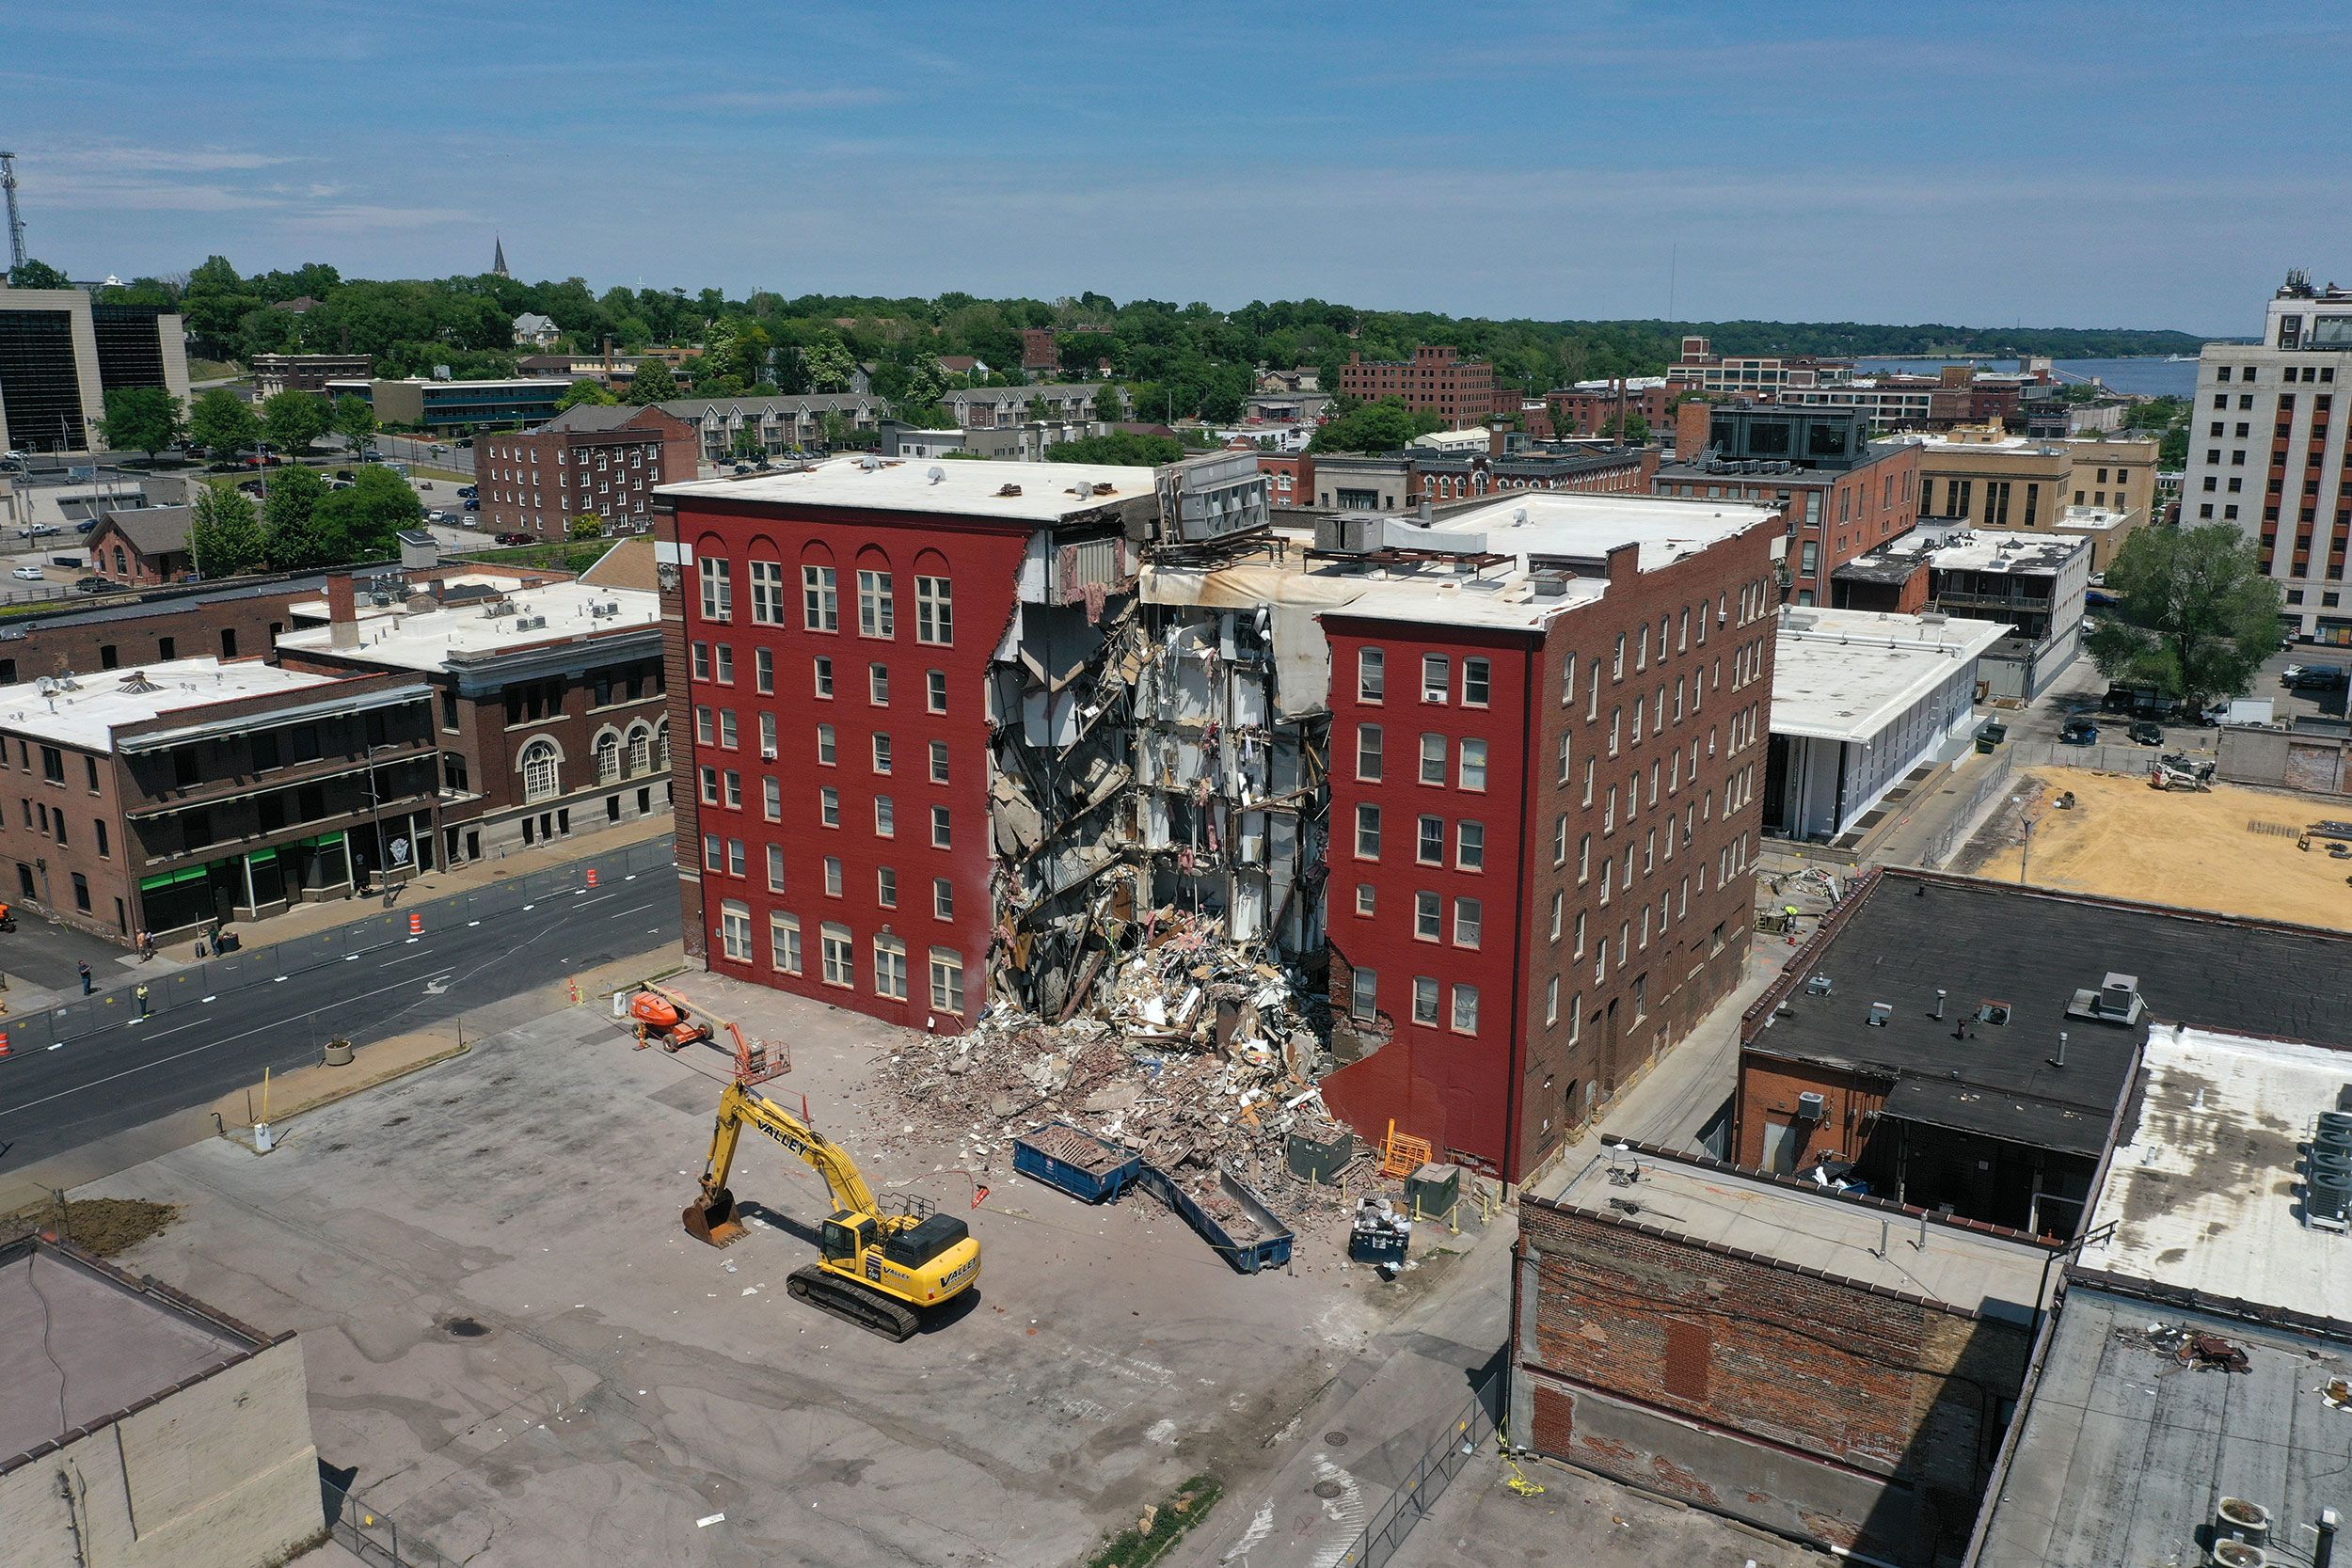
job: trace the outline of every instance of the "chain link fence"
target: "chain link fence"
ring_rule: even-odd
[[[456,1564],[430,1544],[412,1534],[404,1536],[397,1525],[344,1490],[328,1482],[322,1482],[328,1528],[333,1539],[373,1568],[459,1568]]]
[[[2112,744],[2073,745],[2054,742],[2018,741],[2010,744],[2016,767],[2061,767],[2122,774],[2145,775],[2156,757],[2178,749],[2172,746],[2156,747],[2135,744]]]
[[[1433,1508],[1454,1478],[1470,1463],[1499,1426],[1506,1370],[1498,1366],[1474,1390],[1467,1402],[1414,1466],[1406,1481],[1389,1497],[1351,1546],[1336,1561],[1336,1568],[1381,1568],[1393,1557],[1414,1527]]]
[[[633,877],[674,874],[672,840],[665,835],[454,895],[398,905],[344,925],[263,945],[245,946],[183,968],[135,975],[126,983],[44,1011],[9,1015],[4,1024],[12,1052],[19,1053],[66,1043],[138,1015],[137,988],[144,982],[148,1013],[157,1017],[216,998],[218,994],[347,961],[408,942],[412,935],[436,935],[484,925],[552,898],[570,898],[586,891],[589,867],[596,868],[599,893],[616,893]],[[411,930],[421,918],[421,932]]]
[[[1946,867],[1978,825],[1978,816],[1988,800],[2010,787],[2016,760],[2013,748],[1998,753],[1990,767],[1979,778],[1967,800],[1949,814],[1944,828],[1920,862],[1929,868]]]

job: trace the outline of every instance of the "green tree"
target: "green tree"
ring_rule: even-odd
[[[1613,417],[1604,426],[1601,434],[1620,440],[1628,446],[1639,446],[1646,444],[1650,438],[1651,429],[1645,418],[1638,413],[1629,413],[1621,420]]]
[[[192,405],[188,421],[188,435],[196,444],[205,447],[215,459],[230,456],[260,440],[262,424],[245,397],[228,388],[215,388],[199,394]]]
[[[194,500],[190,531],[191,546],[197,569],[208,579],[238,576],[259,570],[266,558],[266,539],[252,501],[227,482],[201,484]]]
[[[63,272],[38,260],[29,258],[23,265],[13,269],[8,276],[9,286],[21,289],[63,289],[72,287],[71,279]]]
[[[638,366],[627,395],[627,403],[642,406],[677,399],[682,393],[668,364],[660,359],[646,359]]]
[[[1115,431],[1105,435],[1058,442],[1046,449],[1045,457],[1051,462],[1153,467],[1177,461],[1184,455],[1184,444],[1173,438],[1133,432]]]
[[[604,530],[604,519],[596,514],[584,514],[569,519],[566,530],[567,538],[574,540],[595,539],[601,536]]]
[[[1434,413],[1410,411],[1400,399],[1391,398],[1361,406],[1319,427],[1311,440],[1310,451],[1391,451],[1400,450],[1414,436],[1440,429],[1444,421]]]
[[[315,540],[329,557],[325,565],[383,560],[398,555],[397,532],[421,525],[423,508],[416,492],[397,475],[379,466],[359,469],[351,487],[328,493],[317,499],[310,523]]]
[[[109,449],[144,451],[151,463],[162,450],[176,446],[182,436],[181,404],[167,390],[158,388],[120,388],[105,392],[102,432]]]
[[[739,427],[733,435],[731,451],[738,460],[756,459],[765,455],[764,440],[757,424],[747,422]]]
[[[302,452],[330,427],[331,412],[326,401],[317,394],[289,388],[268,397],[262,404],[261,417],[269,440],[291,455]]]
[[[617,404],[618,400],[608,390],[594,380],[583,378],[575,381],[556,402],[558,412],[585,404],[602,406]]]
[[[829,330],[820,333],[800,351],[810,390],[820,393],[847,391],[856,371],[856,360],[837,335]]]
[[[2101,671],[2114,681],[2154,687],[2200,712],[2213,699],[2244,693],[2263,661],[2278,648],[2281,630],[2278,585],[2263,573],[2253,543],[2233,526],[2220,524],[2190,529],[2145,527],[2134,533],[2109,562],[2105,585],[2120,603],[2087,643]]]
[[[355,394],[345,394],[336,399],[330,408],[331,428],[346,439],[355,452],[364,451],[370,448],[378,430],[378,421],[369,400]]]
[[[2175,426],[2164,435],[2159,444],[2158,465],[2160,468],[2169,471],[2185,470],[2188,460],[2189,441],[2189,427],[2185,422]]]
[[[278,571],[305,571],[342,563],[335,540],[330,539],[316,514],[329,493],[316,471],[305,467],[291,467],[276,472],[270,480],[263,513],[266,557],[272,568]],[[388,478],[398,483],[397,476],[386,474]]]
[[[850,429],[850,420],[837,410],[829,410],[821,417],[822,439],[829,448],[839,446]]]

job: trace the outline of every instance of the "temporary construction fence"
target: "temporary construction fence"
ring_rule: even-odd
[[[321,1482],[328,1529],[333,1539],[373,1568],[460,1568],[453,1560],[413,1533],[404,1536],[396,1524],[329,1481]]]
[[[615,846],[610,855],[600,853],[458,894],[413,902],[403,895],[392,908],[334,927],[262,945],[246,946],[179,969],[134,972],[122,985],[40,1012],[9,1014],[3,1024],[13,1054],[66,1043],[98,1030],[116,1026],[138,1012],[137,988],[144,983],[151,1016],[201,1004],[228,991],[350,960],[415,940],[483,926],[549,900],[618,896],[628,882],[653,874],[666,879],[675,874],[671,839],[664,837]]]
[[[1334,1561],[1334,1568],[1384,1568],[1415,1526],[1434,1507],[1454,1477],[1479,1454],[1499,1427],[1506,1370],[1497,1365],[1474,1388],[1470,1398],[1377,1511],[1350,1547]]]

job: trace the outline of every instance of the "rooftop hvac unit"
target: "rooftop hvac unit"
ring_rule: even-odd
[[[2210,1562],[2217,1568],[2268,1568],[2270,1559],[2263,1548],[2244,1542],[2233,1540],[2216,1540],[2210,1550]]]
[[[2272,1524],[2270,1511],[2260,1503],[2223,1495],[2216,1505],[2214,1536],[2217,1541],[2233,1540],[2256,1547],[2266,1546],[2270,1538]]]
[[[1800,1093],[1797,1116],[1801,1121],[1819,1122],[1824,1120],[1826,1116],[1825,1095],[1816,1092]]]
[[[1547,570],[1532,574],[1529,580],[1533,596],[1538,599],[1551,599],[1564,598],[1566,593],[1569,576],[1566,572]]]

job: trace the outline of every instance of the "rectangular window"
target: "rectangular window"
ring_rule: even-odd
[[[951,847],[952,838],[950,811],[946,806],[936,806],[930,807],[930,839],[932,847],[938,848],[946,848]]]
[[[869,664],[869,701],[873,705],[887,706],[890,700],[890,686],[888,666],[881,663]]]
[[[1473,898],[1456,898],[1454,908],[1454,945],[1476,949],[1480,944],[1483,921],[1481,900]]]
[[[1383,727],[1376,724],[1364,724],[1358,727],[1356,775],[1360,782],[1379,782],[1382,777],[1383,752]]]
[[[832,633],[838,629],[838,599],[835,569],[830,566],[803,565],[803,572],[804,629]]]
[[[895,599],[892,585],[892,573],[861,568],[857,573],[860,635],[873,638],[890,638],[895,636]]]
[[[716,731],[714,710],[707,705],[697,705],[693,710],[697,745],[709,746],[716,744]]]
[[[801,929],[797,917],[784,912],[772,912],[770,916],[771,950],[771,965],[776,972],[797,975],[803,973],[803,960]]]
[[[843,895],[844,888],[843,863],[840,858],[829,856],[823,860],[824,891],[827,896],[838,898]]]
[[[834,766],[837,761],[837,747],[835,727],[829,723],[819,723],[817,727],[817,759],[820,766]]]
[[[818,698],[829,700],[834,696],[834,683],[833,660],[827,657],[817,657],[813,662],[814,691]]]
[[[927,672],[927,710],[935,714],[945,714],[947,709],[947,691],[946,674],[941,671],[934,670]]]
[[[1359,859],[1377,860],[1381,851],[1381,811],[1377,805],[1359,804],[1356,809],[1355,855]]]
[[[1417,1024],[1435,1026],[1439,1022],[1439,989],[1438,979],[1428,976],[1416,976],[1413,985],[1413,1022]]]
[[[1488,705],[1490,698],[1491,668],[1489,659],[1480,657],[1469,657],[1464,659],[1462,684],[1462,701],[1465,706],[1484,707]]]
[[[823,983],[847,989],[854,985],[854,967],[850,935],[845,926],[827,923],[820,927]]]
[[[719,714],[719,744],[723,749],[735,750],[739,748],[739,735],[737,715],[733,709],[720,709]]]
[[[877,733],[871,738],[871,769],[878,774],[886,775],[892,772],[893,752],[891,737],[888,734]]]
[[[1385,693],[1385,655],[1383,650],[1375,648],[1359,649],[1358,677],[1359,702],[1382,703]]]
[[[933,740],[929,743],[930,780],[935,784],[946,784],[949,780],[949,749],[947,743],[942,740]]]
[[[1470,792],[1484,792],[1486,784],[1487,742],[1482,739],[1466,739],[1461,742],[1458,776],[1459,788]]]
[[[1484,870],[1485,836],[1483,823],[1466,820],[1457,825],[1457,869],[1472,871]]]
[[[1442,735],[1424,733],[1420,736],[1420,782],[1424,784],[1443,785],[1446,781],[1446,762],[1447,741]]]
[[[1442,899],[1436,892],[1422,891],[1415,894],[1415,939],[1435,942],[1442,939]]]
[[[701,593],[702,618],[713,622],[725,622],[731,619],[732,605],[730,562],[723,557],[702,557],[697,562]]]
[[[930,950],[930,1005],[935,1011],[961,1014],[964,1009],[963,962],[960,954],[950,950],[934,948]]]
[[[739,770],[731,768],[724,772],[725,791],[725,805],[730,808],[740,808],[742,801],[741,776]]]
[[[1547,1025],[1554,1024],[1558,1021],[1560,983],[1558,975],[1549,977],[1546,988],[1545,1021]]]
[[[840,820],[840,797],[838,789],[833,786],[820,786],[820,822],[826,827],[838,827]]]
[[[1450,679],[1449,660],[1445,655],[1424,654],[1422,659],[1422,701],[1428,704],[1443,704],[1447,701]]]
[[[906,950],[904,941],[895,936],[878,936],[873,942],[875,971],[874,989],[877,995],[903,1001],[908,995],[908,978]]]
[[[786,865],[783,846],[776,844],[766,846],[766,853],[769,887],[771,891],[781,892],[785,890],[786,877]]]
[[[1355,911],[1359,917],[1371,917],[1375,913],[1376,898],[1375,884],[1368,882],[1359,882],[1355,891]]]
[[[730,838],[727,843],[728,871],[730,875],[740,878],[746,874],[747,865],[746,847],[744,841],[737,838]]]
[[[1557,783],[1565,786],[1571,782],[1571,756],[1572,752],[1571,736],[1564,733],[1559,739],[1557,761]]]
[[[729,900],[722,904],[722,933],[723,953],[727,959],[749,963],[752,959],[752,929],[748,905]]]
[[[783,625],[783,603],[784,569],[781,562],[756,560],[750,562],[750,582],[752,594],[752,618],[756,625]]]
[[[1443,862],[1445,833],[1443,818],[1436,816],[1424,815],[1418,818],[1416,859],[1422,863],[1439,864]]]
[[[953,643],[953,610],[950,580],[943,577],[917,576],[916,580],[918,599],[917,641],[928,644],[947,645]]]
[[[711,767],[703,767],[698,769],[699,798],[704,804],[716,805],[719,800],[719,770]]]
[[[935,920],[949,921],[954,918],[954,895],[952,881],[946,878],[933,878],[933,912]]]
[[[1350,1013],[1358,1021],[1372,1022],[1376,1016],[1377,977],[1376,971],[1359,966],[1352,969],[1350,983]]]

